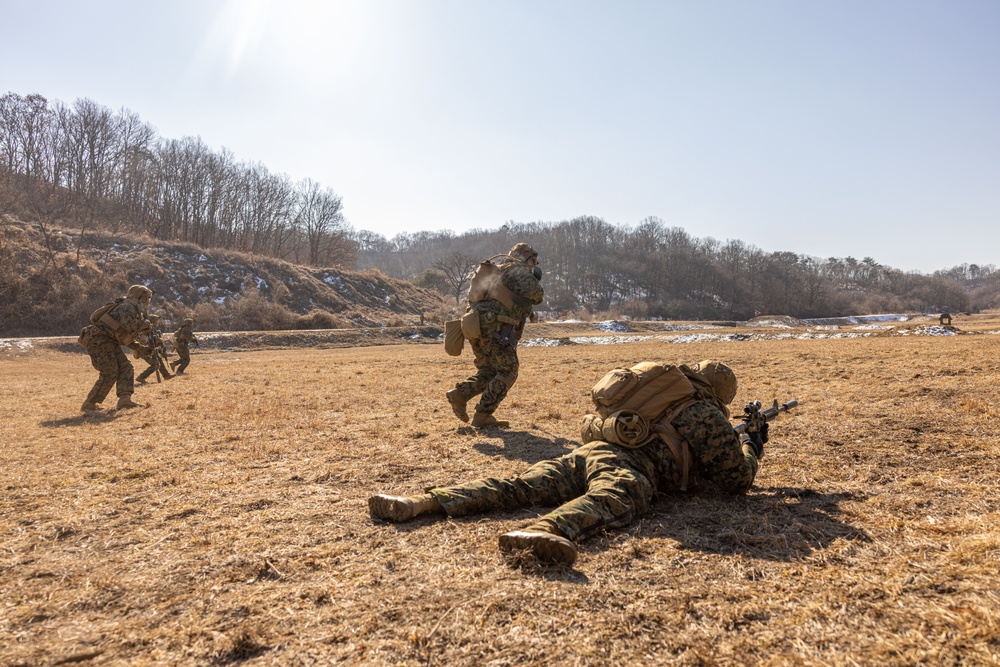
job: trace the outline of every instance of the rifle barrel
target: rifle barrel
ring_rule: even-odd
[[[798,400],[791,400],[780,405],[775,400],[773,405],[760,413],[765,417],[765,422],[770,422],[779,414],[797,406]],[[742,422],[733,428],[738,433],[743,433],[748,426],[746,422]]]

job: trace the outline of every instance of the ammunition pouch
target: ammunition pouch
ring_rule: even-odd
[[[471,341],[479,339],[481,335],[481,331],[480,316],[479,312],[474,309],[469,309],[462,317],[460,321],[460,328],[464,338]]]
[[[444,343],[446,352],[451,356],[460,356],[463,350],[465,338],[461,320],[452,320],[445,323],[445,330]]]
[[[93,329],[94,329],[93,325],[89,325],[82,328],[80,335],[77,340],[77,343],[85,349],[88,349],[94,333]]]

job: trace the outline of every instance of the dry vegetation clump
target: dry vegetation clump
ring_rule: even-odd
[[[442,393],[471,370],[471,357],[449,358],[437,344],[241,352],[196,351],[186,376],[140,388],[135,397],[147,408],[87,416],[76,412],[96,374],[84,356],[47,350],[0,358],[4,423],[0,571],[0,653],[4,665],[308,665],[333,663],[387,665],[746,665],[985,665],[1000,662],[1000,501],[997,497],[1000,335],[977,335],[548,347],[522,349],[522,374],[499,414],[514,425],[508,432],[478,432],[454,420]],[[365,499],[377,492],[408,493],[486,475],[506,475],[574,448],[591,385],[609,368],[648,359],[691,361],[712,357],[732,364],[741,378],[737,401],[799,398],[802,406],[776,420],[756,486],[746,497],[722,498],[705,493],[666,495],[633,527],[586,541],[573,569],[507,562],[497,549],[497,535],[530,521],[540,510],[392,525],[371,521]]]

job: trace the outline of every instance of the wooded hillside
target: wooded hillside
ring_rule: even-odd
[[[961,265],[929,275],[886,267],[873,258],[817,258],[789,251],[766,252],[746,241],[699,238],[654,216],[631,226],[616,225],[592,215],[556,222],[509,222],[499,229],[402,233],[391,239],[369,231],[355,231],[343,217],[342,200],[333,190],[308,179],[297,184],[257,163],[240,162],[227,151],[213,152],[198,138],[166,139],[128,110],[115,112],[86,98],[69,105],[37,95],[0,95],[0,216],[78,235],[111,239],[117,234],[153,248],[183,244],[194,257],[197,250],[246,253],[256,263],[267,257],[302,266],[356,270],[377,269],[388,277],[414,281],[461,306],[471,270],[478,261],[507,250],[518,241],[530,242],[539,252],[547,297],[540,309],[589,316],[611,313],[638,319],[750,319],[758,312],[809,318],[892,312],[975,312],[1000,306],[1000,273],[994,265]],[[4,270],[19,279],[32,275],[35,285],[13,297],[11,284],[0,285],[2,298],[19,318],[52,304],[91,302],[90,294],[74,283],[8,265]],[[141,275],[147,268],[127,264],[142,254],[137,251],[118,258],[112,270]],[[175,298],[187,308],[212,308],[209,300],[178,293]],[[284,309],[282,292],[263,289],[256,297]],[[244,319],[289,326],[289,317],[275,316]],[[191,268],[178,262],[169,269],[178,276]],[[230,326],[237,320],[217,315],[218,327]],[[29,293],[33,304],[9,306]],[[328,324],[317,314],[312,324]]]
[[[0,337],[76,334],[86,322],[90,313],[102,304],[124,294],[130,284],[144,284],[155,290],[151,311],[163,315],[168,326],[187,317],[195,317],[199,330],[283,330],[416,325],[423,319],[441,322],[450,307],[438,294],[405,281],[388,278],[376,270],[358,271],[301,267],[279,260],[225,250],[206,250],[189,243],[165,243],[145,238],[56,228],[7,220],[0,224]]]

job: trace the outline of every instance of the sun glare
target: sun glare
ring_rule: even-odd
[[[265,37],[268,21],[273,5],[273,0],[231,0],[220,15],[213,32],[217,36],[221,33],[226,36],[220,43],[225,45],[226,72],[230,76],[236,73],[247,58],[251,58]]]
[[[385,37],[387,23],[379,19],[380,10],[388,6],[353,0],[231,0],[218,14],[209,37],[208,49],[223,57],[227,76],[245,74],[250,67],[276,72],[284,79],[314,86],[361,77],[372,64],[373,54],[392,47]]]

